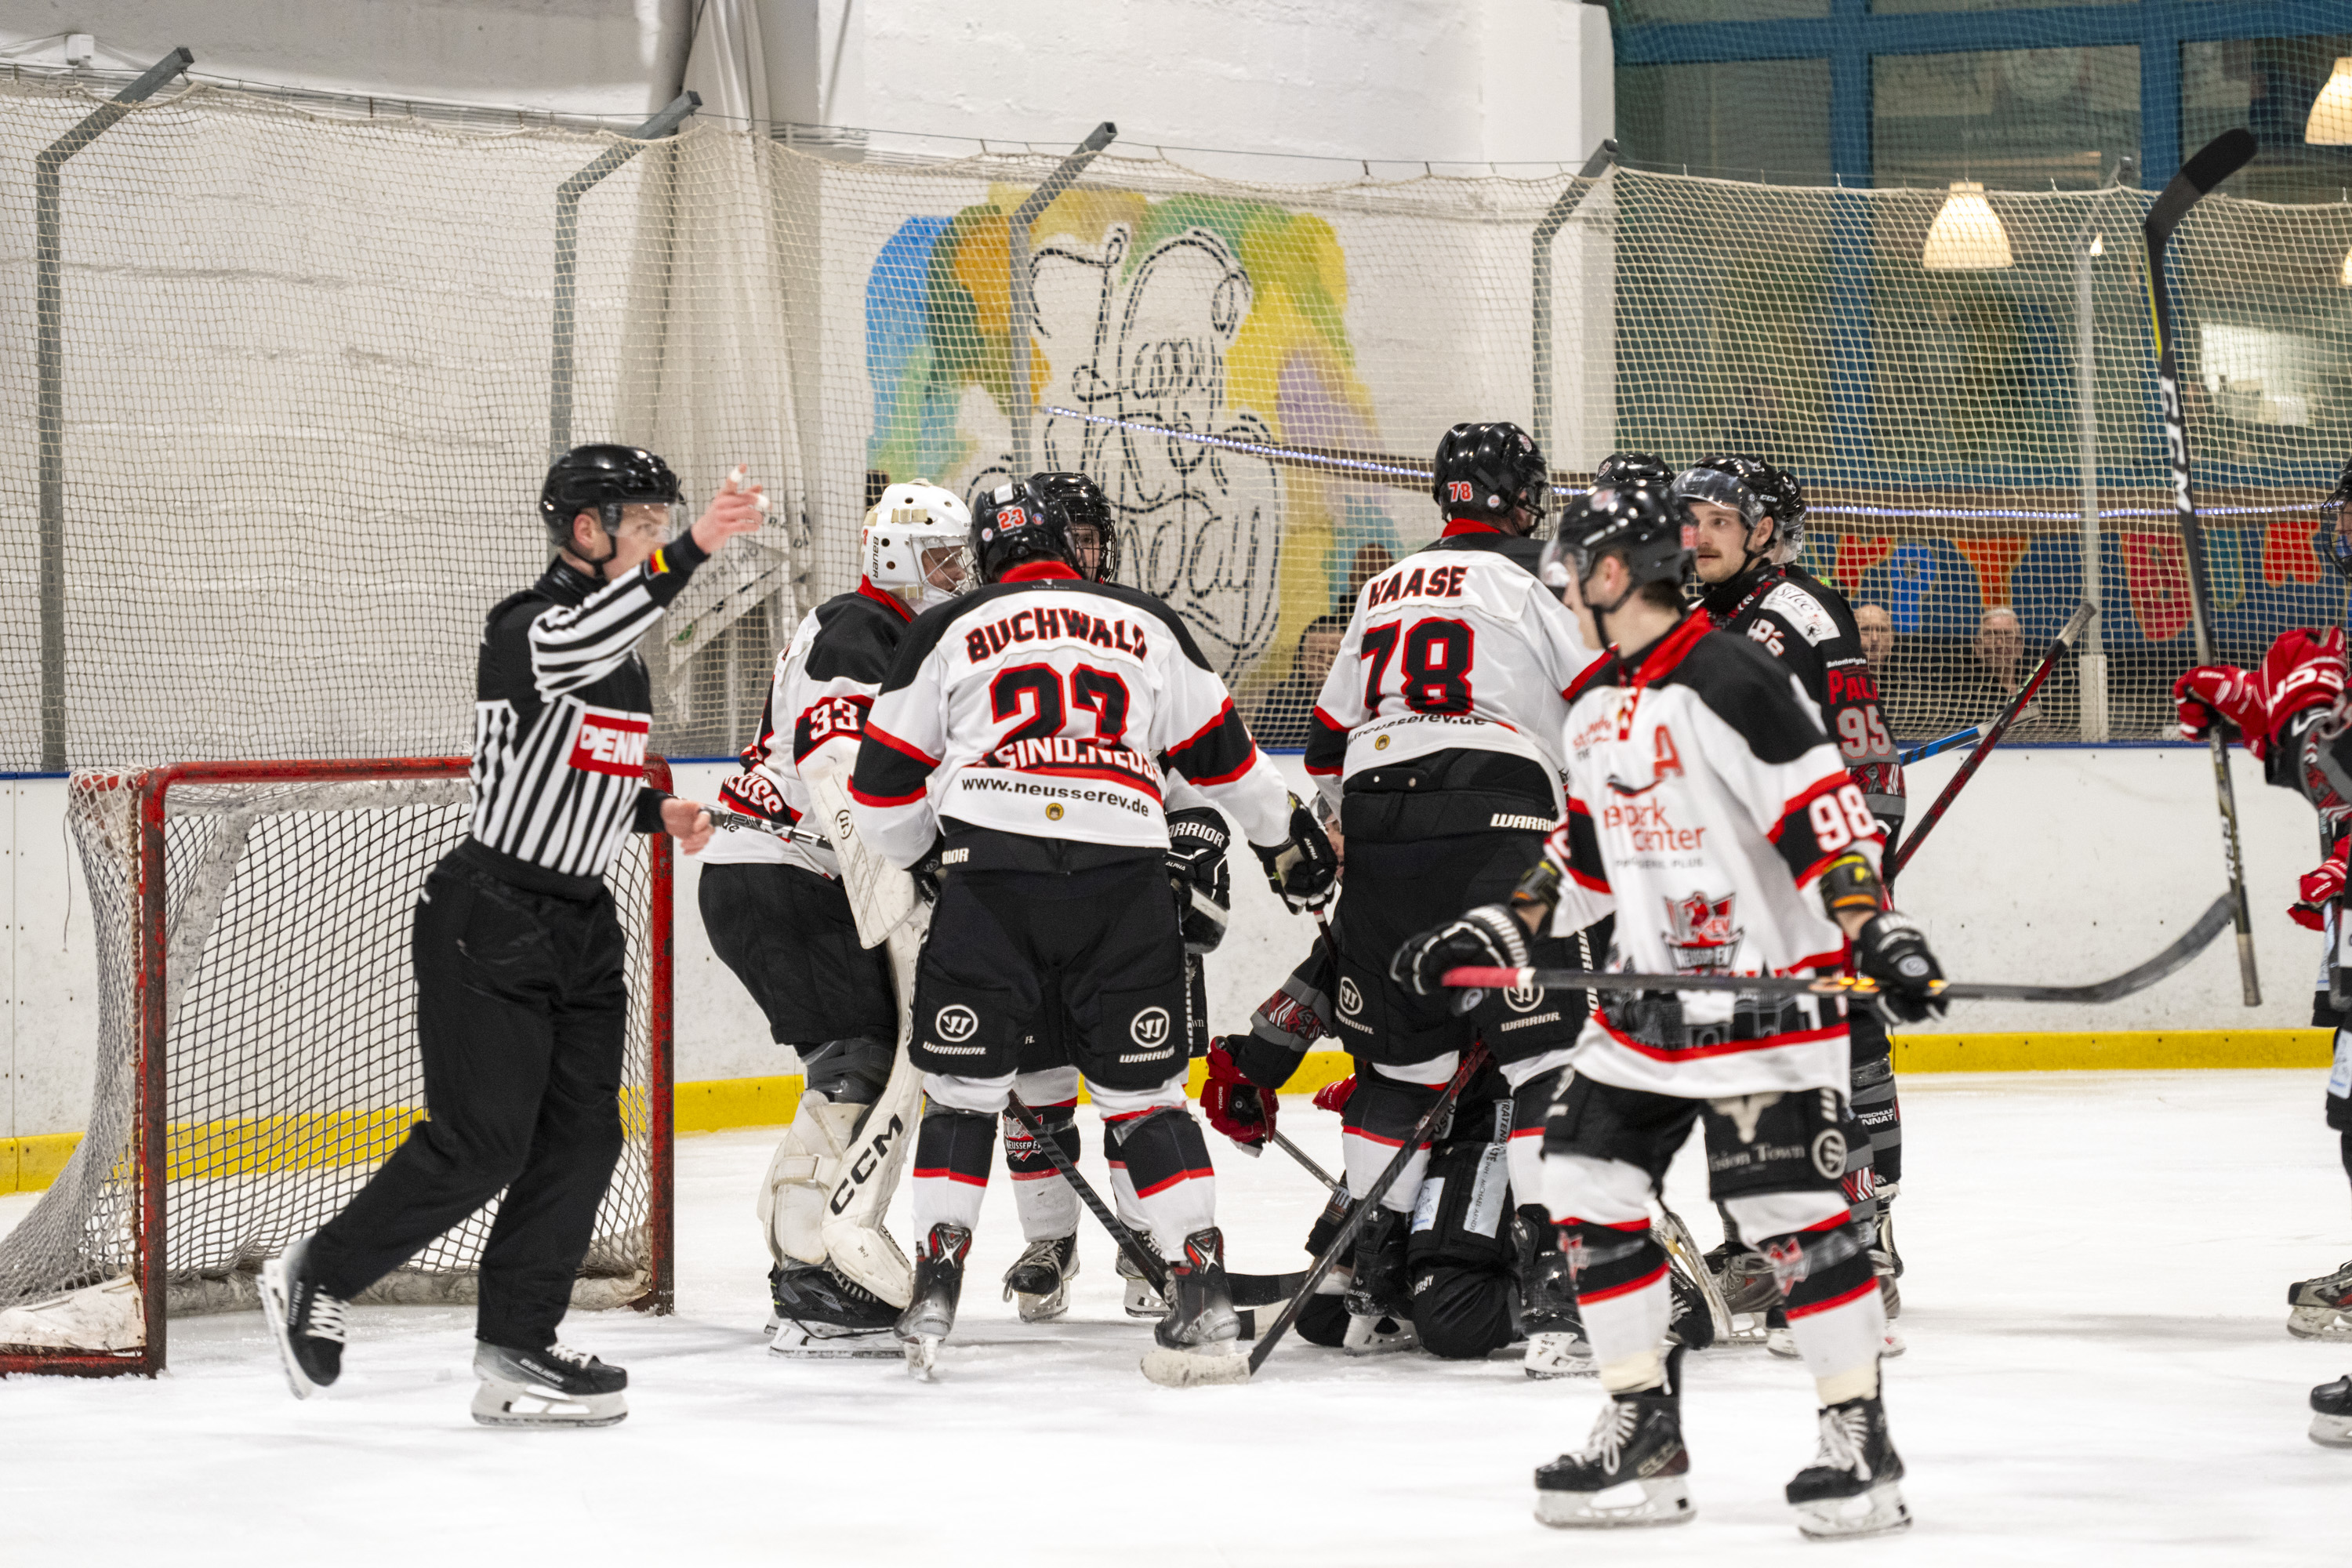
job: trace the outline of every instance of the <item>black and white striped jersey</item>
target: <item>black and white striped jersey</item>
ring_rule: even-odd
[[[534,871],[587,883],[602,876],[627,833],[659,831],[661,794],[646,786],[644,772],[651,719],[651,682],[635,645],[708,555],[684,533],[635,569],[606,584],[556,560],[534,586],[502,602],[488,616],[478,661],[477,735],[471,775],[471,837]]]

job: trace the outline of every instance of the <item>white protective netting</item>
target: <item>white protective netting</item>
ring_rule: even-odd
[[[463,778],[176,785],[168,792],[163,866],[169,930],[164,989],[167,1287],[173,1314],[252,1306],[257,1266],[335,1215],[398,1142],[425,1103],[408,951],[409,915],[429,869],[465,833],[465,784]],[[89,1342],[93,1305],[136,1306],[103,1289],[134,1270],[144,1173],[138,1144],[141,835],[134,780],[96,773],[75,780],[69,814],[90,893],[100,970],[99,1067],[89,1128],[62,1174],[0,1246],[0,1349],[33,1343],[117,1350],[139,1343],[137,1323],[101,1312],[100,1325],[124,1343]],[[625,1143],[573,1299],[582,1306],[630,1302],[647,1292],[651,1260],[649,884],[645,839],[634,840],[610,878],[628,936],[631,1009],[622,1102]],[[495,1203],[434,1242],[370,1294],[389,1300],[469,1300],[476,1264],[497,1211]]]

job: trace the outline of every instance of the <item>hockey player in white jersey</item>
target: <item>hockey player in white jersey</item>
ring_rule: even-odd
[[[1541,855],[1544,837],[1562,809],[1558,741],[1570,693],[1602,663],[1601,649],[1534,575],[1542,546],[1531,537],[1549,507],[1549,478],[1541,451],[1512,424],[1462,424],[1445,432],[1435,455],[1433,490],[1445,521],[1440,537],[1363,585],[1312,718],[1305,765],[1339,815],[1348,847],[1347,888],[1336,915],[1335,1036],[1359,1061],[1358,1087],[1343,1111],[1343,1160],[1350,1194],[1361,1197],[1454,1072],[1460,1052],[1482,1037],[1526,1109],[1508,1144],[1514,1190],[1530,1197],[1540,1190],[1536,1127],[1582,1018],[1583,995],[1497,994],[1466,1017],[1389,979],[1389,958],[1404,937],[1467,906],[1502,899]],[[1411,1323],[1407,1255],[1412,1212],[1427,1164],[1425,1152],[1411,1163],[1357,1238],[1349,1298],[1352,1350],[1405,1349],[1411,1340],[1381,1325]],[[1573,1305],[1563,1289],[1530,1290],[1531,1358],[1573,1332]],[[1298,1058],[1237,1040],[1234,1067],[1260,1088],[1277,1089]],[[1574,945],[1547,947],[1546,957],[1570,967],[1580,961]],[[1558,1279],[1556,1258],[1533,1260],[1537,1278]]]
[[[1240,822],[1280,896],[1298,910],[1328,900],[1336,870],[1328,841],[1260,752],[1179,616],[1150,595],[1084,578],[1075,568],[1065,505],[1027,483],[1000,487],[974,510],[973,552],[985,587],[916,621],[867,721],[850,790],[861,840],[939,887],[914,994],[912,1054],[929,1101],[918,1136],[912,1198],[918,1237],[913,1301],[898,1323],[912,1369],[927,1374],[954,1321],[964,1265],[1024,1042],[1042,1015],[1049,976],[1056,978],[1071,1034],[1066,1046],[1123,1160],[1153,1241],[1170,1261],[1168,1312],[1154,1335],[1170,1349],[1215,1348],[1237,1338],[1205,1141],[1187,1105],[1183,940],[1163,858],[1167,849],[1160,758]]]
[[[1611,968],[1644,973],[1836,974],[1851,952],[1893,1018],[1913,1022],[1942,1008],[1931,988],[1941,973],[1917,927],[1884,905],[1878,826],[1812,706],[1786,669],[1746,638],[1717,632],[1681,598],[1694,543],[1687,512],[1654,489],[1601,489],[1571,510],[1543,566],[1586,625],[1623,650],[1573,703],[1565,731],[1570,800],[1542,864],[1512,896],[1409,942],[1395,956],[1399,981],[1434,993],[1445,970],[1465,963],[1520,966],[1530,929],[1571,930],[1616,914]],[[1610,1398],[1589,1447],[1537,1470],[1538,1518],[1560,1526],[1674,1523],[1692,1517],[1679,1416],[1679,1350],[1667,1350],[1668,1261],[1651,1228],[1650,1199],[1695,1121],[1704,1129],[1712,1192],[1771,1261],[1797,1344],[1817,1384],[1820,1451],[1786,1489],[1808,1536],[1868,1535],[1908,1525],[1878,1380],[1885,1320],[1863,1233],[1843,1194],[1849,1041],[1843,1004],[1829,996],[1769,1002],[1721,992],[1607,992],[1576,1045],[1572,1072],[1546,1121],[1546,1198],[1574,1269],[1584,1324]]]
[[[1004,1149],[1025,1246],[1003,1277],[1003,1290],[1024,1321],[1052,1321],[1066,1313],[1071,1283],[1079,1272],[1077,1195],[1026,1127],[1008,1110],[1001,1121]],[[1188,1019],[1193,1034],[1205,1035],[1205,1000],[1201,958],[1222,940],[1230,901],[1230,874],[1225,862],[1232,830],[1222,815],[1174,769],[1162,769],[1163,807],[1171,844],[1165,860],[1176,897],[1185,942]],[[1013,1092],[1074,1165],[1082,1152],[1076,1106],[1080,1077],[1068,1050],[1069,1027],[1059,990],[1050,988],[1035,1026],[1025,1033]],[[1090,477],[1060,470],[1032,475],[1032,487],[1064,508],[1075,569],[1087,580],[1109,583],[1118,579],[1119,542],[1108,500]],[[1164,1302],[1122,1250],[1116,1258],[1129,1317],[1157,1319],[1165,1313]],[[1150,1230],[1116,1147],[1105,1149],[1114,1204],[1123,1222],[1141,1238]],[[1188,1044],[1188,1056],[1203,1047]]]
[[[771,1327],[779,1353],[897,1354],[889,1331],[904,1300],[888,1302],[830,1266],[820,1235],[831,1155],[857,1146],[864,1120],[891,1076],[898,1013],[884,950],[862,948],[834,852],[751,826],[719,831],[704,853],[697,900],[714,951],[761,1006],[774,1040],[795,1048],[804,1071],[804,1095],[758,1194],[757,1210],[772,1257]],[[948,601],[969,584],[969,510],[953,493],[925,482],[889,484],[868,512],[859,538],[859,584],[811,610],[779,658],[757,740],[743,753],[743,770],[720,787],[721,805],[777,830],[824,820],[812,807],[812,786],[853,768],[866,718],[906,629],[919,611]]]

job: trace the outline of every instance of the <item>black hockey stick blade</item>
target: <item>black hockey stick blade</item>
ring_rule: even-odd
[[[1796,976],[1688,975],[1468,966],[1446,971],[1441,982],[1451,989],[1579,989],[1620,992],[1727,992],[1767,999],[1817,994],[1868,998],[1879,990],[1868,978],[1837,975],[1811,977]],[[2141,991],[2182,969],[2232,922],[2233,902],[2226,893],[2207,909],[2189,930],[2154,957],[2119,975],[2086,985],[2063,986],[1961,982],[1935,982],[1934,995],[1948,1000],[2003,1000],[2065,1004],[2107,1004]]]
[[[2224,132],[2190,157],[2168,183],[2149,210],[2144,225],[2150,239],[2166,240],[2193,204],[2251,161],[2259,150],[2256,139],[2249,130],[2240,127]]]
[[[1375,1180],[1365,1198],[1359,1201],[1285,1307],[1246,1355],[1156,1348],[1143,1356],[1141,1368],[1147,1379],[1165,1386],[1182,1387],[1247,1383],[1295,1322],[1306,1304],[1346,1252],[1381,1199],[1489,1057],[1482,1043],[1465,1052],[1446,1089],[1424,1114]]]

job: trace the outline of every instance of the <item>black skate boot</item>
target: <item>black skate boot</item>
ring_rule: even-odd
[[[499,1346],[481,1342],[477,1347],[473,1368],[482,1380],[472,1405],[472,1417],[479,1425],[502,1427],[609,1426],[625,1419],[627,1374],[624,1370],[605,1364],[593,1355],[558,1343],[536,1349]]]
[[[1069,1285],[1079,1271],[1075,1236],[1031,1241],[1003,1276],[1003,1298],[1016,1302],[1018,1315],[1024,1322],[1049,1321],[1062,1317],[1067,1310]]]
[[[795,1263],[772,1269],[772,1354],[796,1358],[889,1357],[901,1353],[892,1333],[898,1310],[827,1266]]]
[[[1239,1322],[1223,1258],[1223,1238],[1218,1227],[1209,1226],[1186,1236],[1181,1258],[1169,1268],[1167,1279],[1171,1308],[1155,1329],[1154,1337],[1160,1345],[1169,1349],[1216,1352],[1239,1341]]]
[[[935,1367],[938,1345],[953,1328],[971,1232],[968,1228],[941,1221],[919,1243],[914,1262],[915,1275],[910,1303],[896,1321],[896,1330],[910,1374],[929,1382]]]
[[[1374,1210],[1357,1235],[1353,1247],[1354,1273],[1345,1300],[1350,1321],[1343,1346],[1346,1353],[1362,1355],[1412,1350],[1419,1343],[1412,1317],[1406,1264],[1412,1215],[1382,1205]]]
[[[1906,1471],[1890,1440],[1882,1397],[1874,1396],[1846,1401],[1819,1411],[1820,1446],[1815,1459],[1786,1487],[1786,1499],[1797,1513],[1800,1531],[1811,1539],[1829,1539],[1882,1534],[1907,1529],[1913,1521],[1898,1484]]]
[[[2352,1375],[2314,1388],[2309,1397],[2315,1415],[2308,1435],[2315,1443],[2329,1447],[2352,1447]]]
[[[1536,1468],[1537,1520],[1557,1528],[1598,1528],[1675,1524],[1696,1517],[1686,1481],[1689,1461],[1679,1430],[1679,1371],[1683,1351],[1677,1347],[1667,1353],[1667,1383],[1659,1388],[1613,1395],[1601,1412],[1586,1447]],[[1639,1486],[1639,1498],[1605,1508],[1598,1499],[1630,1483]]]
[[[1692,1350],[1706,1350],[1715,1342],[1715,1323],[1704,1294],[1677,1261],[1669,1270],[1669,1321],[1667,1332],[1670,1344]]]
[[[308,1268],[310,1237],[292,1242],[279,1258],[263,1264],[260,1294],[268,1325],[278,1345],[291,1393],[302,1399],[337,1382],[345,1341],[344,1301],[320,1289]]]
[[[2295,1337],[2313,1340],[2352,1341],[2352,1259],[2327,1275],[2305,1280],[2291,1286],[2289,1295],[2291,1311],[2287,1325],[2288,1331]]]
[[[1523,1364],[1527,1375],[1537,1380],[1591,1374],[1594,1370],[1593,1353],[1584,1333],[1575,1298],[1572,1277],[1547,1212],[1536,1205],[1520,1209],[1518,1233],[1523,1329],[1528,1340]]]

